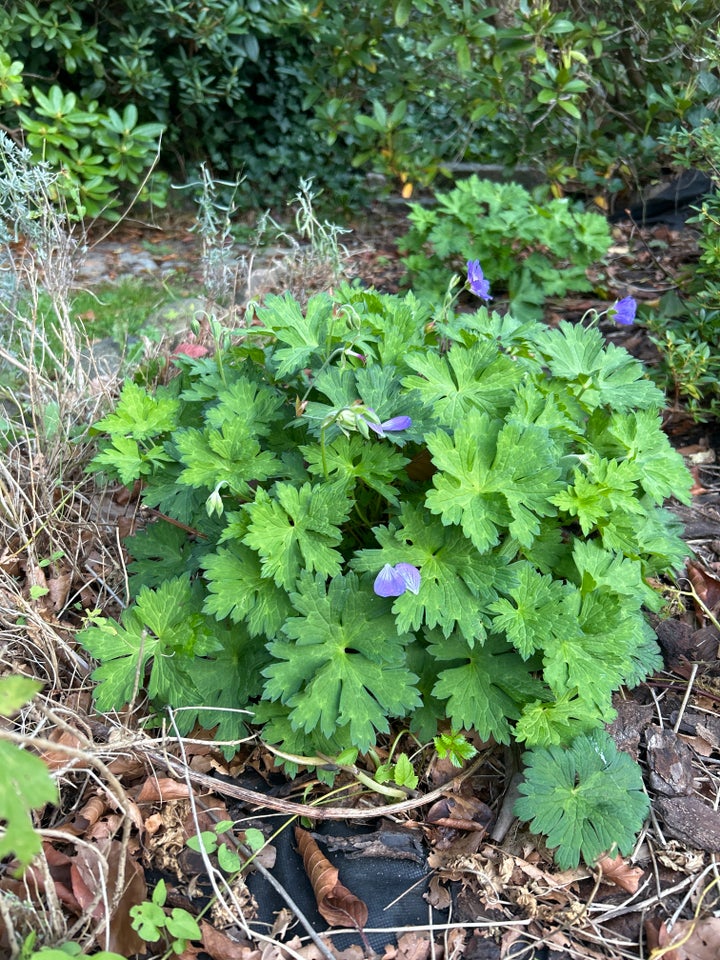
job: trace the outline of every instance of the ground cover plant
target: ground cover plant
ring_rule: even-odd
[[[210,950],[210,933],[192,903],[178,905],[172,876],[148,889],[130,835],[139,827],[125,761],[156,769],[164,754],[202,743],[224,770],[251,729],[263,755],[346,788],[349,780],[402,805],[421,800],[435,756],[465,765],[452,792],[481,752],[506,743],[506,773],[521,750],[523,781],[511,810],[547,841],[560,868],[585,861],[600,879],[613,869],[595,858],[612,847],[629,853],[649,808],[640,768],[602,728],[614,714],[613,691],[626,696],[662,663],[647,615],[667,614],[657,586],[681,567],[687,548],[663,502],[669,495],[687,501],[690,478],[660,429],[661,394],[627,352],[605,342],[598,329],[632,332],[636,304],[630,297],[556,328],[492,311],[498,295],[492,263],[467,263],[468,294],[487,304],[465,312],[444,296],[428,300],[336,285],[333,294],[272,297],[252,307],[240,327],[223,263],[211,259],[222,301],[165,365],[155,360],[123,385],[78,363],[66,271],[50,271],[56,336],[47,347],[64,362],[37,366],[45,354],[27,350],[21,361],[31,382],[12,395],[2,461],[2,584],[3,666],[41,676],[46,690],[26,703],[38,686],[0,687],[2,713],[18,716],[0,730],[0,750],[22,789],[0,797],[5,853],[27,859],[43,838],[41,854],[14,888],[3,865],[0,914],[17,955],[54,960],[83,951],[113,960],[157,943],[180,951],[189,937]],[[125,608],[125,570],[111,577],[87,548],[99,483],[109,473],[139,494],[152,523],[128,541],[130,604]],[[233,872],[265,839],[245,829],[240,848],[223,813],[219,822],[190,828],[207,874]],[[23,282],[39,290],[53,261],[36,258],[28,274],[5,273],[14,320],[44,338],[44,296],[18,297]],[[76,838],[57,823],[55,780],[70,820],[82,825],[91,807],[77,811],[79,792],[107,805],[94,833]],[[52,900],[67,875],[101,880],[79,917]],[[53,866],[46,909],[27,898],[45,866]],[[40,229],[30,250],[54,253],[60,232],[45,243]],[[124,878],[133,895],[118,908],[115,884]],[[495,882],[485,848],[474,864]],[[34,198],[47,197],[45,172],[35,178]],[[704,869],[681,888],[701,892]],[[566,925],[571,915],[553,907],[551,922]],[[81,471],[99,440],[101,449],[89,473]],[[222,957],[237,945],[228,939],[212,951]],[[13,194],[18,223],[23,215],[21,189]],[[39,751],[52,775],[30,762]],[[639,872],[619,860],[621,878]],[[523,861],[508,839],[514,870]],[[153,725],[170,723],[176,739]],[[46,223],[33,212],[27,228]],[[33,810],[41,833],[28,829]],[[191,764],[169,769],[190,776]]]
[[[238,339],[217,328],[214,354],[176,357],[177,374],[154,390],[126,381],[116,409],[95,425],[101,447],[91,467],[128,486],[141,483],[143,503],[162,517],[128,541],[132,603],[118,622],[96,617],[78,638],[95,660],[96,701],[99,711],[122,709],[145,687],[152,709],[181,708],[180,731],[187,734],[197,721],[225,742],[243,737],[244,718],[225,709],[250,709],[265,738],[291,758],[365,753],[400,720],[423,742],[435,736],[442,721],[504,744],[514,740],[530,747],[564,746],[613,718],[612,693],[622,685],[634,686],[661,664],[643,609],[663,606],[647,580],[680,568],[686,552],[677,524],[661,505],[671,495],[687,501],[691,477],[659,427],[661,395],[626,351],[605,344],[596,327],[562,323],[556,331],[489,312],[436,315],[427,302],[347,288],[311,298],[304,312],[291,296],[268,298]],[[564,836],[561,863],[599,855],[603,844]],[[610,807],[628,800],[620,785],[617,796],[586,816],[599,837]],[[611,311],[623,322],[633,321],[634,303],[628,298]],[[487,282],[475,262],[470,284],[487,300]],[[631,832],[616,841],[626,850],[642,818],[626,813]],[[532,792],[521,809],[533,809]]]
[[[422,294],[442,297],[447,287],[447,276],[469,258],[493,266],[493,290],[508,297],[510,313],[517,318],[536,317],[547,297],[588,290],[592,287],[587,275],[587,268],[603,259],[610,245],[610,232],[606,218],[564,198],[554,198],[545,203],[536,201],[528,190],[517,183],[494,183],[474,175],[458,183],[449,193],[436,192],[432,208],[418,203],[409,204],[410,231],[398,241],[413,289]]]

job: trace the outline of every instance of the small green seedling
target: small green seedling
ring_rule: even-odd
[[[164,880],[160,880],[154,889],[151,900],[131,907],[129,912],[132,919],[132,927],[146,943],[155,943],[164,938],[174,953],[179,955],[185,951],[189,940],[201,940],[201,932],[197,922],[188,911],[181,908],[173,908],[169,914],[163,909],[167,898],[167,889]]]
[[[217,823],[212,830],[202,832],[198,835],[190,837],[187,841],[187,846],[194,851],[204,850],[208,855],[216,855],[221,869],[227,873],[232,874],[242,870],[245,864],[235,849],[229,846],[226,842],[219,843],[217,839],[233,827],[233,821],[225,820]],[[244,843],[253,853],[257,853],[265,844],[265,838],[261,831],[255,828],[250,828],[244,832]]]
[[[454,731],[447,733],[443,733],[434,738],[435,748],[440,759],[449,758],[453,766],[461,767],[465,761],[473,758],[477,752],[476,748],[470,743],[464,735]]]

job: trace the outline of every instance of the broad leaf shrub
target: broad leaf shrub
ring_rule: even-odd
[[[6,128],[27,139],[37,158],[56,159],[91,214],[103,208],[119,185],[136,183],[136,168],[149,169],[158,139],[148,128],[164,127],[164,161],[176,176],[206,161],[218,176],[244,171],[249,201],[282,202],[300,176],[317,178],[321,186],[352,201],[364,171],[376,170],[407,192],[459,161],[514,167],[522,163],[541,170],[558,190],[582,187],[604,197],[632,187],[663,163],[658,139],[679,121],[692,128],[712,115],[719,90],[715,0],[647,0],[606,10],[585,0],[549,0],[482,6],[458,0],[325,0],[321,4],[275,0],[9,0],[0,6],[0,96]],[[138,111],[136,124],[127,124],[129,106]]]
[[[581,207],[567,199],[552,199],[546,203],[538,203],[524,187],[517,183],[500,184],[472,176],[447,193],[437,192],[434,206],[410,203],[410,230],[398,243],[414,289],[422,294],[441,296],[447,287],[448,272],[460,268],[468,256],[493,265],[493,278],[496,285],[506,290],[515,317],[532,316],[548,296],[562,296],[571,291],[585,291],[592,288],[585,271],[606,254],[611,242],[607,219],[595,213],[583,212]]]
[[[605,344],[598,329],[562,322],[557,329],[480,309],[473,313],[438,313],[410,292],[402,298],[346,286],[311,298],[304,312],[292,296],[269,296],[240,335],[219,337],[215,356],[174,356],[174,375],[153,391],[128,380],[115,410],[95,425],[101,447],[91,467],[127,485],[140,484],[142,502],[162,516],[128,540],[132,602],[117,622],[97,616],[78,637],[100,664],[95,671],[97,708],[117,710],[144,690],[153,709],[189,707],[176,715],[182,733],[199,723],[225,742],[244,735],[244,717],[225,708],[248,709],[264,739],[294,756],[337,755],[348,749],[367,752],[397,719],[427,742],[443,727],[474,729],[481,738],[542,749],[567,745],[613,718],[612,691],[637,684],[662,664],[644,609],[659,610],[663,601],[648,580],[678,569],[686,554],[676,520],[661,504],[672,495],[687,503],[691,478],[659,427],[663,396],[624,349]],[[471,282],[486,300],[490,295],[478,264],[471,264]],[[623,301],[610,313],[629,323],[634,305]]]

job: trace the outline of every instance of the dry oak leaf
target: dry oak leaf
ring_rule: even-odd
[[[382,960],[426,960],[430,956],[431,946],[431,942],[427,936],[420,936],[414,932],[409,932],[404,934],[398,939],[397,946],[391,945],[387,946],[383,955]]]
[[[148,894],[143,869],[124,847],[121,842],[113,840],[107,844],[98,845],[98,854],[105,861],[107,873],[103,881],[99,875],[99,861],[97,856],[92,856],[88,847],[79,848],[71,868],[73,891],[85,911],[95,898],[99,883],[105,883],[107,902],[115,906],[109,921],[108,936],[108,950],[129,957],[146,950],[145,943],[133,928],[129,912],[131,907],[144,901]],[[94,907],[93,916],[97,919],[103,918],[106,904],[102,897]],[[122,891],[117,899],[118,883],[122,877]]]
[[[620,854],[612,858],[607,855],[603,855],[596,861],[596,865],[601,872],[601,881],[605,883],[611,883],[631,894],[636,893],[644,873],[640,867],[631,867]]]
[[[343,926],[352,925],[362,930],[368,922],[368,906],[340,882],[338,869],[326,858],[308,831],[295,827],[295,838],[316,898],[319,913],[330,926]]]

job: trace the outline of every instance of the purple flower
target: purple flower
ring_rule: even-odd
[[[395,570],[403,579],[406,585],[407,590],[416,595],[418,594],[421,581],[421,576],[419,570],[411,564],[402,562],[395,565]]]
[[[491,300],[489,282],[484,276],[479,260],[475,260],[467,262],[467,277],[470,289],[476,296],[486,301]]]
[[[385,565],[375,579],[373,587],[375,594],[381,597],[396,597],[402,595],[408,590],[416,595],[419,591],[421,579],[419,570],[411,564],[403,563],[398,563],[394,567],[389,564]]]
[[[397,432],[411,428],[412,423],[412,419],[407,416],[397,416],[378,424],[374,423],[368,420],[365,420],[369,428],[373,430],[379,437],[384,437],[386,432]]]
[[[608,310],[608,316],[618,324],[623,325],[632,325],[635,319],[637,307],[635,299],[631,296],[628,296],[617,302]]]

